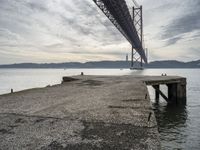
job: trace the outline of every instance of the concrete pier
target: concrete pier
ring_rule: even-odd
[[[156,101],[159,101],[160,97],[160,95],[170,104],[182,105],[186,105],[187,99],[186,93],[187,95],[186,87],[187,81],[186,83],[186,78],[181,77],[177,76],[145,76],[141,78],[147,85],[151,85],[155,90],[155,97]],[[168,90],[168,95],[166,96],[160,89],[160,85],[166,85]]]
[[[77,150],[81,149],[85,150],[100,149],[106,150],[115,149],[132,149],[136,150],[147,149],[160,149],[160,143],[158,129],[154,113],[151,104],[146,85],[147,83],[153,85],[153,77],[129,76],[81,76],[76,76],[72,78],[65,77],[63,84],[57,85],[50,87],[33,89],[0,96],[0,149],[44,149],[57,149],[61,150],[68,149]],[[179,91],[179,85],[175,88]]]

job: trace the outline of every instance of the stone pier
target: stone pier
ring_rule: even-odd
[[[62,84],[43,88],[32,89],[0,96],[0,149],[5,149],[9,150],[16,149],[24,150],[29,149],[54,150],[66,150],[70,149],[75,150],[87,150],[100,149],[104,150],[117,149],[132,149],[136,150],[147,149],[160,149],[160,142],[157,124],[146,85],[154,85],[153,82],[158,78],[139,76],[84,76],[65,77]],[[185,84],[178,82],[173,88],[178,91],[176,95],[170,96],[178,98],[186,96],[182,89]],[[169,88],[173,91],[171,87],[172,82],[167,82]],[[163,77],[162,80],[166,79],[170,77]],[[155,85],[159,85],[157,80]]]
[[[186,92],[187,94],[186,87],[186,83],[187,85],[186,78],[181,77],[177,76],[146,76],[142,79],[147,85],[151,85],[155,90],[155,97],[156,101],[159,101],[160,97],[160,95],[170,104],[182,105],[186,105],[187,99]],[[166,85],[168,90],[167,93],[168,91],[167,97],[160,89],[160,85]]]

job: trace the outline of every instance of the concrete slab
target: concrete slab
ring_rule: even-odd
[[[28,90],[6,95],[0,96],[0,149],[62,149],[88,149],[86,150],[95,149],[160,149],[159,133],[158,133],[156,120],[152,109],[150,100],[146,85],[139,77],[129,76],[75,76],[76,80],[68,80],[68,82],[50,87]]]

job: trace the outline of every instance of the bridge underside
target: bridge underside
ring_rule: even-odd
[[[108,18],[115,26],[128,41],[141,57],[144,62],[147,62],[147,57],[146,59],[145,51],[142,44],[142,39],[139,37],[138,32],[135,26],[127,5],[125,1],[126,0],[93,0],[96,4],[103,12]]]

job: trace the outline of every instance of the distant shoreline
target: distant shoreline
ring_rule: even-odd
[[[59,69],[67,70],[70,69],[123,69],[121,70],[126,69],[131,69],[129,68],[0,68],[0,70],[7,69],[28,69],[26,70],[31,69],[56,69],[54,70]],[[175,68],[161,68],[163,67],[157,68],[149,68],[145,67],[144,69],[200,69],[200,67],[198,68],[177,68],[179,67]]]
[[[130,62],[124,61],[98,61],[94,62],[88,62],[84,63],[76,62],[56,63],[40,63],[42,64],[34,63],[28,63],[12,64],[0,65],[0,69],[43,69],[84,69],[82,68],[89,69],[126,69],[130,68]],[[167,68],[171,69],[174,68],[181,68],[185,69],[196,68],[200,68],[200,60],[187,62],[182,62],[174,60],[168,60],[164,61],[155,61],[151,62],[148,64],[144,64],[144,68],[156,69]]]

